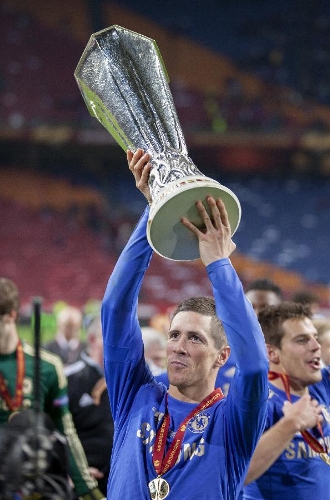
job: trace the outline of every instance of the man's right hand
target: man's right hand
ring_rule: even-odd
[[[314,427],[323,420],[322,411],[322,406],[315,400],[310,398],[309,394],[304,394],[299,400],[294,403],[290,403],[289,401],[285,401],[282,410],[284,415],[284,419],[286,420],[288,427],[290,427],[290,422],[295,429],[297,433],[299,431],[304,431]]]
[[[206,201],[209,207],[210,216],[201,201],[196,202],[196,206],[201,218],[205,225],[205,229],[200,230],[185,217],[181,220],[184,226],[188,228],[197,237],[199,244],[200,257],[204,264],[206,266],[220,259],[229,257],[236,247],[235,243],[231,240],[231,230],[227,212],[223,201],[220,199],[215,200],[212,196],[208,196]]]
[[[261,437],[254,452],[244,484],[248,484],[262,475],[278,458],[289,444],[296,433],[312,428],[323,420],[321,412],[322,408],[317,401],[310,398],[309,394],[306,394],[293,403],[286,400],[282,408],[284,416],[264,433]]]
[[[130,170],[133,174],[136,182],[136,186],[142,193],[150,204],[152,200],[150,190],[148,182],[151,166],[150,162],[149,164],[150,157],[149,153],[145,153],[142,149],[138,148],[134,154],[129,150],[127,150],[127,157],[128,165]]]

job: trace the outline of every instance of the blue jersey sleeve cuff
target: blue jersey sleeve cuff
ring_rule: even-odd
[[[231,262],[229,258],[223,258],[213,262],[206,267],[207,272],[209,273],[213,271],[214,269],[227,265],[231,265]]]

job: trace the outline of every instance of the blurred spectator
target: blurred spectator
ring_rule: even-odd
[[[271,280],[267,278],[262,278],[252,281],[248,287],[246,287],[245,293],[247,297],[250,301],[257,315],[261,309],[267,305],[277,305],[283,300],[282,289]]]
[[[317,339],[321,347],[321,360],[324,366],[330,366],[330,318],[313,318],[313,323],[317,331]]]
[[[167,338],[167,334],[170,326],[170,308],[168,312],[168,313],[163,314],[159,313],[155,314],[151,317],[149,322],[149,326],[157,330],[161,333]]]
[[[54,340],[49,342],[44,345],[44,348],[60,357],[65,365],[71,364],[77,360],[82,352],[86,350],[86,343],[80,340],[83,316],[79,308],[70,306],[66,306],[57,314],[57,332]]]
[[[310,306],[312,313],[314,317],[319,313],[320,307],[320,302],[317,296],[312,292],[308,290],[297,290],[293,295],[291,300],[297,303],[306,304]]]
[[[162,373],[166,372],[166,340],[163,334],[157,330],[151,327],[141,327],[142,337],[144,345],[144,353],[146,361],[153,375],[159,375]]]
[[[103,374],[103,349],[102,330],[100,317],[98,316],[92,319],[87,329],[87,354],[82,352],[79,360],[65,367],[65,373],[68,379],[69,399],[69,406],[77,432],[85,452],[90,471],[94,478],[98,480],[99,489],[106,495],[114,428],[105,381]]]
[[[17,320],[19,312],[20,301],[19,292],[15,284],[9,279],[0,277],[0,426],[4,426],[12,415],[23,410],[33,408],[35,404],[35,386],[39,381],[40,399],[40,409],[51,418],[56,429],[66,436],[69,445],[70,475],[74,484],[76,494],[85,500],[100,499],[104,497],[97,487],[96,482],[89,473],[86,458],[74,427],[68,405],[67,383],[60,358],[46,351],[40,349],[40,381],[35,380],[35,349],[19,339],[17,328]]]

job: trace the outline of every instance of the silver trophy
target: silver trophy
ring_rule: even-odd
[[[134,152],[139,147],[150,154],[152,166],[149,179],[149,185],[152,198],[147,229],[147,238],[154,251],[166,258],[173,260],[193,260],[199,258],[198,242],[194,235],[179,221],[183,215],[200,228],[204,225],[196,208],[196,201],[201,200],[207,209],[206,196],[211,195],[215,198],[221,198],[225,204],[229,218],[232,234],[236,231],[240,221],[241,211],[239,200],[231,190],[201,173],[190,159],[169,86],[169,79],[160,53],[155,41],[142,35],[115,25],[91,35],[74,74],[89,111],[108,131],[125,151],[129,149]]]

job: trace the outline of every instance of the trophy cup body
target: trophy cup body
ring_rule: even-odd
[[[169,86],[167,73],[155,40],[115,25],[92,35],[83,53],[75,71],[75,77],[86,104],[92,116],[96,117],[124,150],[141,148],[150,154],[151,169],[149,179],[149,185],[152,198],[148,221],[147,238],[152,248],[163,257],[173,260],[193,260],[199,258],[198,242],[194,235],[179,221],[184,216],[199,227],[204,227],[196,207],[196,201],[201,200],[207,209],[206,196],[211,195],[224,201],[228,213],[232,234],[236,231],[240,221],[241,211],[239,200],[232,191],[199,171],[189,156]]]

